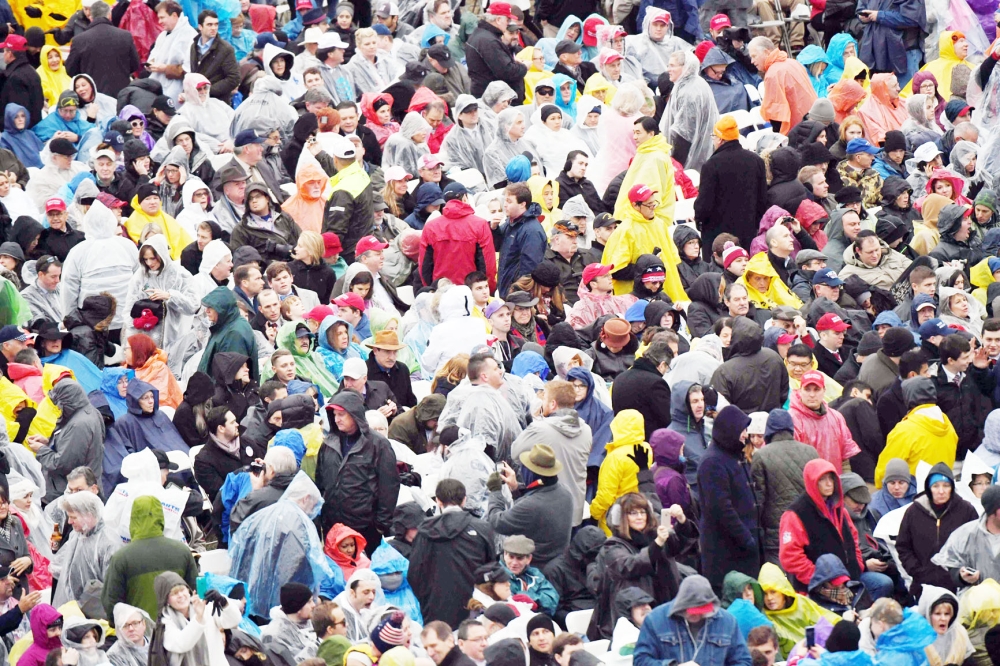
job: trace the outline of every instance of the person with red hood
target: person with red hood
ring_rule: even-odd
[[[824,375],[815,369],[805,372],[800,381],[800,389],[792,392],[789,409],[794,425],[794,438],[815,448],[820,458],[829,462],[839,471],[850,471],[848,460],[862,451],[854,440],[843,416],[827,404],[824,398],[826,389]]]
[[[881,73],[872,75],[870,87],[870,94],[858,109],[858,113],[863,123],[866,135],[873,144],[879,145],[884,141],[886,132],[899,129],[909,116],[903,103],[899,96],[900,87],[895,75],[891,73]]]
[[[342,523],[335,523],[326,535],[324,550],[327,556],[343,570],[344,580],[350,579],[356,569],[370,568],[371,562],[364,552],[368,542],[361,534]]]
[[[61,613],[49,604],[39,604],[32,611],[30,615],[30,624],[33,642],[27,649],[17,662],[17,666],[44,666],[48,653],[62,647],[61,640],[63,617]]]
[[[818,558],[827,553],[837,556],[843,563],[852,580],[859,580],[864,569],[864,563],[858,543],[858,534],[843,501],[843,492],[837,468],[827,460],[815,459],[805,465],[803,473],[805,492],[797,498],[783,514],[779,526],[779,558],[782,569],[788,573],[794,588],[802,594],[806,591],[815,571]]]
[[[748,48],[751,61],[764,76],[765,91],[762,102],[762,117],[778,127],[781,134],[787,135],[790,129],[799,123],[809,111],[817,96],[804,66],[777,48],[771,40],[765,37],[759,36],[750,41]]]
[[[36,354],[31,364],[14,362],[8,363],[8,375],[11,381],[19,387],[36,403],[41,403],[45,397],[43,385],[41,365]],[[21,357],[20,351],[17,357]]]
[[[916,201],[914,207],[921,211],[924,202],[930,194],[937,194],[951,199],[955,204],[972,207],[974,202],[962,194],[965,184],[960,176],[945,168],[935,168],[925,186],[926,194]]]
[[[426,287],[444,276],[456,284],[464,284],[465,278],[474,271],[482,271],[487,275],[491,294],[495,291],[497,270],[495,248],[489,223],[477,215],[468,201],[469,191],[459,183],[451,183],[444,189],[443,196],[446,203],[439,216],[427,222],[420,235],[419,268],[422,282]]]
[[[809,199],[805,199],[799,205],[795,212],[794,216],[799,222],[816,244],[817,250],[822,251],[828,240],[824,228],[829,219],[829,215],[825,209],[819,204]]]

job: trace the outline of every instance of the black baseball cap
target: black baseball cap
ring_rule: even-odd
[[[156,97],[152,104],[152,109],[161,111],[171,117],[173,117],[177,112],[176,105],[173,99],[165,95],[161,95]]]
[[[560,41],[559,41],[555,47],[555,52],[557,56],[567,53],[578,53],[583,49],[579,44],[571,40],[565,39]]]
[[[435,44],[428,49],[427,53],[429,57],[433,59],[443,66],[447,66],[451,64],[452,56],[447,46],[440,44]]]
[[[151,447],[151,449],[158,462],[159,469],[163,470],[164,469],[173,471],[178,469],[178,465],[170,460],[165,452]]]
[[[593,228],[600,228],[620,223],[621,222],[608,213],[600,213],[595,218],[593,224]]]

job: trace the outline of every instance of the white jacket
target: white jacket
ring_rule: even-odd
[[[443,365],[457,354],[468,353],[478,345],[485,345],[487,337],[484,319],[471,317],[474,306],[471,290],[463,284],[449,288],[441,298],[439,309],[442,321],[432,329],[427,347],[421,359],[424,376],[434,376]]]

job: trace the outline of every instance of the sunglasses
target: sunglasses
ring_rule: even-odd
[[[553,96],[555,91],[554,88],[544,87],[536,88],[535,93],[538,96]]]

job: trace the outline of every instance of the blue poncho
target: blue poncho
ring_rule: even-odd
[[[102,380],[100,388],[101,393],[106,397],[108,404],[116,420],[127,413],[127,406],[126,399],[121,397],[118,391],[117,384],[120,379],[123,375],[128,376],[130,380],[134,377],[134,371],[120,367],[108,367],[103,369],[102,374]]]
[[[42,365],[55,364],[68,368],[73,372],[76,379],[87,394],[101,388],[103,379],[101,372],[93,362],[78,352],[65,348],[57,355],[40,358]]]
[[[419,603],[407,579],[409,565],[408,560],[404,557],[383,539],[372,555],[370,569],[379,576],[386,603],[399,607],[406,613],[410,620],[422,626],[424,622]]]
[[[43,168],[40,154],[44,146],[43,142],[29,128],[31,123],[30,112],[23,106],[13,103],[8,103],[5,108],[4,115],[4,127],[8,128],[0,136],[0,147],[12,151],[26,168],[30,167]],[[25,130],[15,130],[14,119],[18,112],[24,112],[26,119]]]
[[[569,370],[567,374],[567,380],[571,382],[575,380],[583,382],[587,387],[587,393],[585,398],[577,403],[575,408],[579,416],[590,426],[592,433],[592,445],[587,467],[600,467],[605,455],[605,445],[611,440],[612,436],[610,425],[614,415],[611,409],[594,395],[595,386],[593,374],[585,368],[577,367]]]

